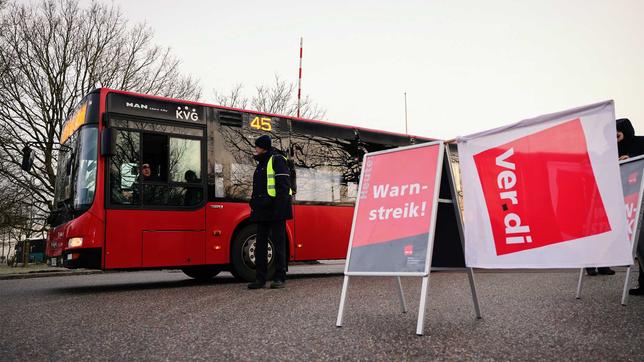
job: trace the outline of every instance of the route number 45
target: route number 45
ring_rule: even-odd
[[[251,121],[250,125],[254,128],[259,130],[270,131],[272,130],[271,119],[272,118],[265,117],[261,117],[257,116]]]

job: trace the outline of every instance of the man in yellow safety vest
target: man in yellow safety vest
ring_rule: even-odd
[[[257,289],[264,288],[268,277],[268,256],[269,234],[272,245],[275,272],[270,288],[283,288],[285,284],[286,272],[286,220],[292,219],[292,209],[290,175],[286,157],[272,147],[270,135],[262,135],[255,140],[255,153],[254,158],[258,163],[253,176],[253,189],[250,202],[251,212],[251,218],[257,225],[257,231],[255,252],[256,280],[248,285],[248,289]]]

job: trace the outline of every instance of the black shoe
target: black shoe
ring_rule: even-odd
[[[615,273],[616,272],[609,267],[601,267],[599,268],[598,269],[598,274],[605,275],[614,275]]]
[[[284,288],[285,286],[285,281],[276,280],[272,282],[271,281],[270,288],[273,289],[277,289]]]
[[[596,268],[586,268],[587,275],[592,276],[596,276],[598,273]]]
[[[248,289],[261,289],[265,287],[265,282],[259,281],[255,281],[249,284],[248,285]]]
[[[629,291],[629,295],[633,295],[640,296],[644,295],[644,287],[640,286],[641,287],[630,289]]]

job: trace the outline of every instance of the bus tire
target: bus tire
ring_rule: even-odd
[[[255,280],[256,272],[254,258],[255,260],[255,246],[257,227],[255,223],[244,227],[236,234],[231,246],[231,272],[235,278],[242,281],[251,282]],[[268,272],[268,280],[272,278],[275,269],[272,254],[273,247],[272,242],[269,237],[268,253],[269,257]]]
[[[201,265],[195,266],[185,267],[181,269],[186,275],[190,277],[199,281],[207,281],[211,279],[215,276],[223,269],[219,266],[213,265]]]

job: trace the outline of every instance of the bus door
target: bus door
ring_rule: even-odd
[[[113,130],[115,148],[107,163],[106,222],[105,268],[109,269],[199,265],[205,263],[205,166],[204,162],[205,146],[204,130],[200,127],[185,127],[151,119],[138,119],[112,115],[108,123]]]

